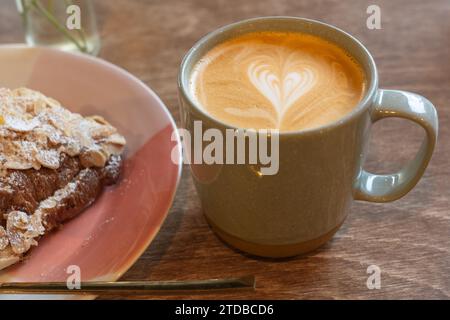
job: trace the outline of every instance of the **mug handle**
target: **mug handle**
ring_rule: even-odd
[[[354,197],[357,200],[361,200],[375,202],[386,202],[395,200],[400,198],[409,192],[416,184],[423,174],[428,164],[437,141],[438,129],[438,116],[435,108],[431,102],[422,96],[410,92],[395,90],[385,90],[379,89],[374,103],[371,107],[371,115],[372,123],[387,117],[397,117],[410,120],[421,126],[426,131],[426,136],[415,158],[409,162],[406,166],[396,173],[385,175],[381,175],[373,174],[362,169],[356,179]]]

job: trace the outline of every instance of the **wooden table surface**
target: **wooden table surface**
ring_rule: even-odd
[[[267,15],[290,15],[318,19],[335,25],[358,37],[372,53],[378,65],[381,87],[407,90],[423,94],[436,105],[440,119],[439,141],[429,168],[415,189],[402,199],[392,203],[380,204],[356,202],[344,225],[331,242],[315,252],[305,256],[282,260],[273,260],[253,258],[227,247],[212,232],[207,225],[187,167],[185,167],[181,183],[171,211],[158,236],[134,266],[124,275],[123,280],[151,279],[156,280],[183,279],[199,279],[256,275],[257,289],[253,292],[241,292],[195,296],[176,296],[182,298],[308,299],[313,298],[340,299],[361,299],[450,298],[450,50],[450,0],[345,1],[339,0],[308,1],[302,0],[132,0],[95,0],[103,44],[101,57],[130,71],[155,90],[166,104],[178,123],[179,118],[176,81],[178,66],[183,55],[201,36],[223,25],[246,18]],[[422,130],[405,121],[388,119],[374,126],[367,167],[380,173],[386,173],[400,168],[416,151],[423,137]],[[0,43],[23,41],[23,34],[13,1],[2,1],[0,8]],[[367,7],[372,3],[381,7],[381,30],[370,30],[366,27]],[[370,290],[366,287],[367,267],[373,263],[381,268],[381,290]]]

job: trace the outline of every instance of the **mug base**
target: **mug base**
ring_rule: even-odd
[[[320,247],[330,240],[341,226],[343,222],[324,235],[311,240],[294,244],[280,245],[273,245],[259,244],[247,241],[234,236],[223,230],[216,225],[205,216],[207,221],[212,229],[218,237],[231,246],[241,251],[257,256],[269,258],[284,258],[296,256],[310,252]]]

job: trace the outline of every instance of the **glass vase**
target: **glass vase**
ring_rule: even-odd
[[[100,49],[101,44],[98,32],[93,2],[90,0],[16,0],[17,7],[22,18],[25,34],[25,40],[28,45],[35,46],[47,46],[67,51],[76,51],[93,55],[97,55]]]

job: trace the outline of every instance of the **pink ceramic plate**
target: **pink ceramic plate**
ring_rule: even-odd
[[[32,48],[15,46],[0,46],[0,87],[14,88],[24,86],[37,90],[60,101],[68,109],[85,115],[98,114],[103,116],[116,127],[127,138],[126,162],[121,180],[117,185],[106,190],[95,204],[78,217],[67,223],[59,230],[43,238],[22,263],[0,272],[0,282],[15,281],[67,281],[67,266],[76,265],[80,267],[82,281],[95,280],[115,281],[136,261],[150,243],[160,228],[171,205],[181,173],[181,165],[172,162],[172,152],[178,159],[181,155],[179,139],[174,122],[165,106],[155,93],[126,71],[102,60],[83,55],[72,54],[45,48]]]

